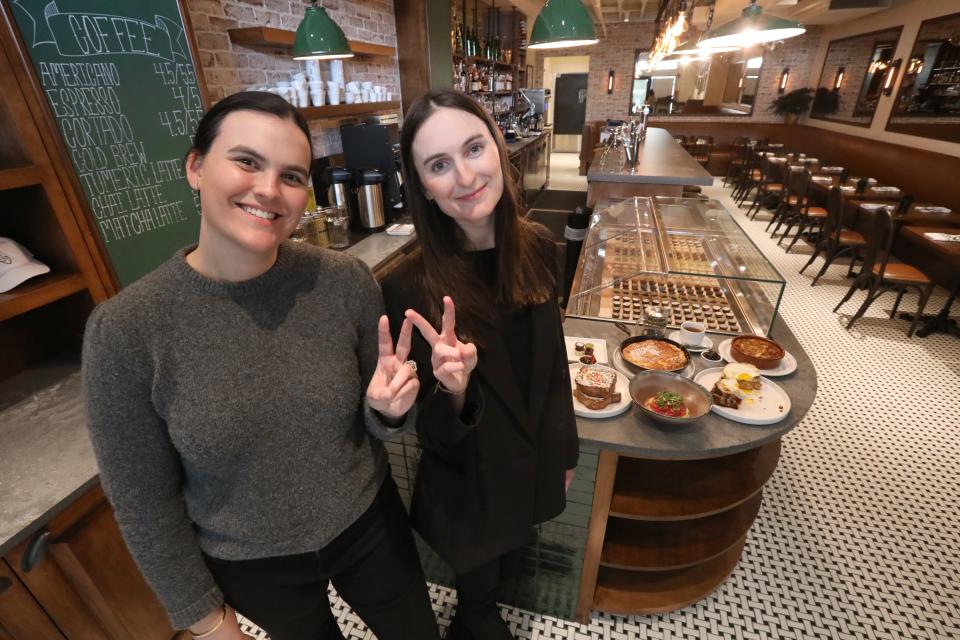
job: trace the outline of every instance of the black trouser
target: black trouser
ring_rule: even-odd
[[[268,632],[272,640],[322,640],[343,638],[329,605],[327,594],[328,582],[332,582],[338,593],[364,621],[380,640],[438,640],[439,634],[407,515],[392,478],[388,475],[370,508],[355,522],[324,548],[312,553],[241,561],[227,561],[205,556],[207,563],[228,604]]]
[[[519,565],[521,550],[517,549],[468,571],[455,575],[458,601],[454,622],[447,638],[458,638],[476,640],[511,640],[515,637],[510,634],[507,625],[500,615],[497,600],[502,579],[514,573]]]

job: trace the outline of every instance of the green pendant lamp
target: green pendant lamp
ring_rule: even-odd
[[[354,55],[341,28],[334,22],[322,7],[317,6],[317,1],[313,0],[312,6],[306,8],[304,17],[297,29],[295,39],[293,51],[293,58],[297,60],[306,60],[313,59],[324,60],[350,58]]]
[[[802,23],[763,14],[762,8],[756,4],[756,0],[751,0],[751,4],[743,10],[741,17],[706,32],[703,39],[697,44],[699,48],[712,48],[726,46],[744,47],[756,44],[779,40],[783,40],[803,34],[806,30]]]
[[[595,33],[592,18],[580,0],[548,0],[534,22],[528,49],[555,49],[591,45],[598,42]]]

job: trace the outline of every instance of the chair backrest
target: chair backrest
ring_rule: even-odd
[[[884,272],[890,256],[890,252],[895,238],[892,213],[886,206],[872,212],[873,217],[867,239],[867,245],[864,251],[863,273],[872,273],[875,265],[879,265],[878,275],[882,278]]]
[[[787,167],[787,171],[785,187],[787,196],[797,196],[797,206],[802,209],[808,209],[808,195],[812,174],[808,169],[799,167],[791,167],[788,163],[784,163]]]
[[[839,187],[835,186],[830,189],[827,198],[826,207],[827,215],[824,221],[822,232],[827,239],[831,246],[835,248],[839,245],[840,233],[843,228],[842,220],[843,202],[843,197]]]

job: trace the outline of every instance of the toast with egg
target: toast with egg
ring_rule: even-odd
[[[711,395],[715,404],[732,409],[739,409],[744,401],[752,401],[758,394],[762,387],[758,369],[754,365],[743,363],[732,363],[725,366],[721,377],[715,384],[711,391]]]

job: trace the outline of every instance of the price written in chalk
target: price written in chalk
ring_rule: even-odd
[[[178,136],[189,135],[195,130],[197,125],[202,117],[203,113],[200,109],[175,109],[173,110],[162,111],[158,113],[160,123],[167,128],[171,136]]]
[[[153,64],[153,69],[155,73],[161,80],[162,84],[166,86],[183,85],[196,85],[196,76],[193,67],[187,64],[178,64],[167,62],[157,62]]]

